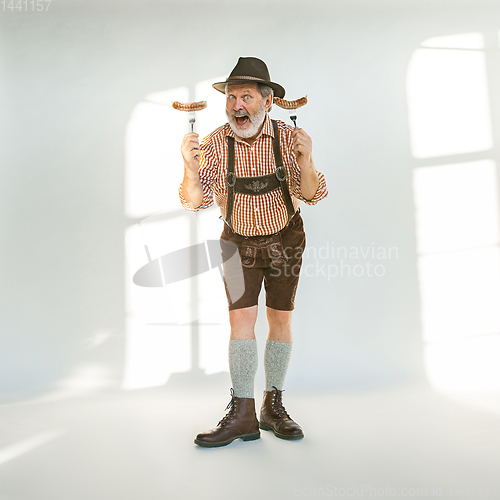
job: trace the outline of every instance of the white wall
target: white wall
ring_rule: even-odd
[[[397,247],[398,258],[370,261],[385,266],[383,277],[302,276],[294,316],[295,347],[287,383],[296,390],[345,390],[424,378],[412,180],[406,94],[406,70],[413,51],[426,38],[473,31],[498,33],[500,4],[486,1],[419,1],[271,2],[270,6],[259,2],[54,2],[45,13],[5,12],[0,17],[0,163],[1,236],[0,393],[6,398],[48,390],[62,379],[74,377],[89,383],[120,387],[126,358],[124,229],[135,221],[124,217],[126,129],[135,106],[147,95],[185,86],[192,92],[198,82],[229,73],[239,56],[257,56],[267,61],[273,79],[284,85],[291,99],[308,94],[310,102],[300,115],[300,123],[313,139],[316,167],[327,176],[330,196],[315,207],[303,207],[309,247]],[[260,320],[258,336],[262,353],[265,325]]]

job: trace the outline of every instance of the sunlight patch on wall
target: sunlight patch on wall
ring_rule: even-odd
[[[230,329],[226,295],[219,270],[216,269],[199,276],[199,316],[203,320],[199,326],[200,354],[200,367],[208,375],[222,371],[229,371],[228,362],[228,346]],[[213,207],[197,213],[197,221],[200,235],[202,240],[218,240],[222,231],[224,223],[219,217],[220,211],[218,207]]]
[[[493,145],[484,53],[480,51],[433,49],[416,49],[410,60],[407,77],[407,89],[411,147],[412,155],[417,158],[425,158],[487,150]]]
[[[188,280],[165,287],[137,287],[132,281],[133,274],[149,261],[144,246],[146,242],[152,260],[153,259],[189,244],[189,231],[183,216],[168,221],[157,221],[153,216],[150,221],[146,218],[142,223],[133,225],[127,229],[125,237],[126,259],[125,281],[126,303],[126,352],[123,385],[123,389],[135,389],[165,384],[172,373],[188,371],[191,367],[190,356],[190,327],[179,325],[179,320],[185,316],[189,306],[190,293]]]
[[[437,343],[425,346],[425,361],[427,368],[432,375],[433,384],[441,389],[452,391],[460,390],[467,391],[487,392],[500,390],[500,363],[498,363],[498,354],[500,350],[500,334],[495,334],[482,337],[456,340],[455,342]]]
[[[484,38],[482,33],[464,33],[466,34],[461,34],[428,38],[421,45],[422,47],[439,48],[471,49],[484,49]]]
[[[419,275],[421,298],[421,313],[424,341],[429,342],[500,332],[500,252],[497,246],[477,249],[465,250],[447,253],[424,256],[419,260]]]
[[[500,242],[499,230],[500,226],[497,194],[497,179],[495,163],[489,159],[481,161],[430,167],[414,168],[413,175],[414,198],[416,210],[416,225],[418,237],[418,252],[422,254],[496,244]]]
[[[182,168],[183,164],[180,148],[183,136],[187,131],[187,114],[174,110],[171,105],[174,100],[185,101],[189,98],[186,86],[169,91],[150,94],[141,102],[136,105],[132,113],[127,127],[125,147],[126,166],[125,189],[125,214],[130,217],[141,217],[162,211],[178,210],[180,206],[177,193],[178,184],[182,178]]]
[[[176,111],[170,106],[175,99],[182,102],[208,100],[208,108],[196,113],[195,131],[202,137],[226,121],[224,110],[225,97],[210,86],[225,76],[198,83],[195,87],[195,97],[190,96],[186,87],[150,94],[134,108],[127,128],[126,147],[126,194],[125,215],[133,220],[125,233],[126,265],[125,275],[126,313],[126,350],[123,389],[135,389],[164,385],[173,373],[201,370],[206,375],[228,369],[227,352],[229,329],[226,296],[218,268],[175,283],[165,283],[166,270],[160,266],[159,283],[164,286],[150,287],[134,285],[132,278],[136,271],[158,258],[208,239],[218,239],[223,227],[218,208],[212,208],[197,213],[187,212],[182,208],[178,195],[178,188],[183,176],[183,162],[180,150],[183,137],[189,130],[188,113]]]
[[[407,76],[409,123],[412,155],[417,159],[433,158],[436,165],[415,168],[413,174],[418,264],[425,363],[430,382],[434,387],[448,392],[467,391],[488,391],[500,389],[500,365],[497,360],[500,352],[500,236],[497,166],[493,160],[453,161],[442,156],[468,154],[492,149],[493,145],[490,114],[483,37],[479,32],[426,39],[414,53],[409,64]]]

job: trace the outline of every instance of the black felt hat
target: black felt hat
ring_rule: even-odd
[[[252,57],[240,57],[235,67],[225,82],[213,83],[213,88],[225,94],[225,86],[229,83],[246,83],[250,81],[265,84],[272,88],[276,97],[284,98],[285,90],[281,85],[270,81],[270,75],[266,64],[260,59]]]

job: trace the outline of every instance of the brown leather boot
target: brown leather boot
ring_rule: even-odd
[[[239,398],[234,396],[234,391],[231,387],[231,400],[226,408],[229,412],[218,423],[216,428],[206,432],[199,433],[193,442],[203,447],[215,447],[224,446],[229,444],[236,439],[240,438],[244,441],[256,440],[260,438],[259,423],[256,416],[254,398]]]
[[[299,425],[291,419],[284,407],[282,401],[282,391],[273,386],[274,391],[264,391],[264,397],[261,409],[259,427],[264,430],[273,430],[276,437],[289,440],[297,440],[304,437],[303,431]]]

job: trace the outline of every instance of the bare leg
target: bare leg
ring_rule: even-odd
[[[292,311],[286,311],[278,310],[267,307],[266,310],[269,327],[268,339],[279,342],[284,342],[288,343],[292,342],[291,323],[291,319]]]
[[[231,329],[231,333],[230,340],[245,339],[255,339],[255,335],[254,331],[258,310],[258,306],[257,305],[246,308],[229,311],[229,317]]]

